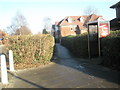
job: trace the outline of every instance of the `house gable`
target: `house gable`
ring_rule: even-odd
[[[116,8],[120,7],[120,0],[119,2],[111,6],[110,8]]]
[[[116,10],[116,17],[119,18],[120,18],[120,0],[119,2],[110,7],[111,8],[115,8]]]
[[[111,20],[110,23],[111,30],[120,30],[120,0],[119,2],[111,6],[110,8],[115,8],[116,10],[116,18]]]

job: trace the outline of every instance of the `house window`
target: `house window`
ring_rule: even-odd
[[[80,22],[83,22],[84,20],[83,16],[82,18],[81,16],[79,19]]]
[[[72,18],[70,16],[68,19],[69,24],[70,23],[72,23]]]
[[[80,17],[80,22],[83,22],[84,18],[82,17]]]

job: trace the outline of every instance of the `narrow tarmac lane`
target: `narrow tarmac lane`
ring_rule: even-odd
[[[120,73],[108,69],[101,66],[91,64],[91,63],[86,62],[83,60],[82,59],[80,60],[79,61],[74,58],[67,49],[59,44],[56,44],[56,54],[57,58],[50,64],[43,67],[40,67],[35,69],[23,70],[15,72],[14,74],[9,72],[12,76],[15,76],[9,80],[11,81],[7,87],[8,88],[44,88],[42,89],[49,88],[120,88],[120,81],[119,77]]]

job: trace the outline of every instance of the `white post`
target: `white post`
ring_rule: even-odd
[[[5,55],[1,55],[1,61],[0,59],[1,63],[1,82],[4,84],[8,84],[8,77],[7,73],[6,60]]]
[[[14,71],[14,65],[13,58],[13,54],[12,50],[9,50],[9,59],[10,71]]]

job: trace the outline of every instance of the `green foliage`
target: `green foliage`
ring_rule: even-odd
[[[88,43],[87,38],[87,34],[81,34],[83,35],[75,36],[71,36],[63,37],[61,41],[62,45],[68,48],[75,56],[82,57],[88,57],[88,50],[87,41]]]
[[[102,62],[103,65],[112,67],[116,68],[120,70],[120,31],[111,31],[111,34],[105,38],[102,38],[102,48],[103,60],[103,64]]]
[[[27,65],[35,64],[39,63],[40,64],[44,64],[49,63],[53,55],[54,39],[51,35],[22,35],[20,36],[12,36],[8,37],[7,45],[6,46],[7,50],[11,50],[9,49],[13,50],[14,58],[14,62],[16,66],[21,65],[23,65],[23,67],[28,68]]]

